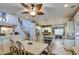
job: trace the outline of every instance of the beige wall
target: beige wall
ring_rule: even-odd
[[[66,37],[67,35],[74,36],[74,30],[75,32],[74,27],[74,21],[68,21],[66,27],[65,26],[65,31]]]

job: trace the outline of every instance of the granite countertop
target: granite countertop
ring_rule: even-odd
[[[74,37],[63,37],[63,39],[69,39],[74,40],[76,38]]]
[[[46,35],[43,37],[54,37],[56,36],[50,35]]]

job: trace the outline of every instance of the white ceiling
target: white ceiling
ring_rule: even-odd
[[[32,15],[25,14],[21,14],[22,11],[26,9],[22,6],[21,5],[20,3],[0,3],[0,11],[3,11],[10,14],[13,14],[19,17],[25,18],[27,16],[31,19],[35,19],[44,20],[49,19],[53,20],[54,19],[58,19],[65,18],[71,15],[73,15],[71,14],[75,11],[76,7],[74,8],[69,8],[73,5],[77,5],[79,4],[69,3],[67,4],[70,5],[68,7],[64,8],[64,5],[68,3],[46,3],[43,4],[42,10],[45,14],[41,16],[37,16],[34,18],[30,16]]]

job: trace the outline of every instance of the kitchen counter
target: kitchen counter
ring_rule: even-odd
[[[62,39],[66,39],[73,40],[76,38],[74,37],[64,37],[64,35]]]

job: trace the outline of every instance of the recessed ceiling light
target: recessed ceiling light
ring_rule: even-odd
[[[68,7],[68,4],[65,4],[64,7]]]

